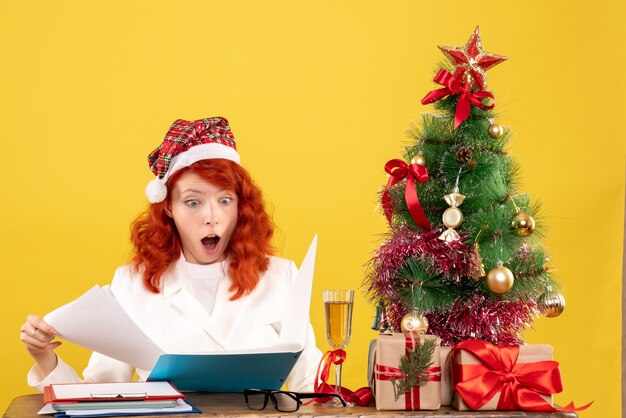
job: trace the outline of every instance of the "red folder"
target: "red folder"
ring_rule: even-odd
[[[186,397],[176,389],[173,385],[168,382],[162,381],[156,381],[152,382],[132,382],[110,383],[86,383],[64,384],[53,384],[44,387],[44,403],[49,404],[85,402],[148,401],[157,401],[182,399]]]

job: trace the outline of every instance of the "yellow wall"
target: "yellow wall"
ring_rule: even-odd
[[[28,312],[45,313],[81,294],[95,283],[108,284],[115,267],[129,259],[128,223],[147,205],[142,190],[151,176],[145,160],[174,119],[224,115],[231,122],[244,162],[263,189],[281,230],[276,241],[281,254],[299,262],[314,232],[320,236],[312,318],[321,348],[325,349],[321,290],[336,286],[359,289],[364,267],[386,225],[376,208],[377,192],[384,182],[383,163],[401,155],[405,128],[428,108],[418,102],[430,88],[436,63],[443,59],[435,45],[462,45],[479,23],[486,51],[510,56],[510,60],[488,72],[488,82],[496,97],[501,122],[515,131],[512,152],[522,166],[525,189],[543,202],[545,219],[550,228],[547,244],[568,304],[564,315],[555,319],[540,318],[526,335],[527,342],[553,343],[565,380],[565,392],[557,401],[596,402],[584,417],[617,417],[620,413],[621,273],[624,187],[624,127],[625,7],[622,1],[447,1],[184,1],[4,1],[0,7],[0,134],[2,150],[0,223],[2,362],[0,409],[4,410],[14,396],[30,392],[24,379],[31,362],[18,339],[18,330]],[[345,383],[353,389],[365,384],[366,346],[375,335],[370,329],[373,310],[360,292],[355,307],[354,334],[345,368]],[[67,343],[58,352],[81,371],[88,353]]]

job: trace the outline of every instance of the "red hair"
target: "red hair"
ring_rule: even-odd
[[[238,198],[238,217],[236,226],[225,253],[230,260],[229,270],[233,283],[229,290],[234,293],[230,299],[234,300],[253,290],[259,282],[260,275],[267,270],[269,263],[268,255],[274,254],[270,243],[274,229],[273,224],[265,208],[261,191],[253,182],[248,172],[238,164],[232,161],[223,159],[211,159],[199,161],[174,173],[167,182],[168,194],[165,201],[153,204],[131,224],[131,241],[134,246],[132,264],[137,272],[143,267],[143,282],[147,290],[153,293],[159,293],[161,278],[170,265],[181,257],[181,241],[173,219],[166,214],[165,207],[169,203],[172,189],[182,174],[187,171],[192,172],[218,187],[235,192]]]

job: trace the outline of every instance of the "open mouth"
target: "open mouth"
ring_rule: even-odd
[[[211,235],[211,236],[204,237],[201,241],[204,247],[209,250],[212,250],[216,248],[220,239],[220,237],[215,235]]]

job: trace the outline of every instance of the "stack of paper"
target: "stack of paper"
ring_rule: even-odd
[[[68,384],[52,384],[44,388],[44,401],[46,405],[39,413],[53,413],[58,417],[72,416],[89,417],[119,415],[144,415],[194,413],[200,413],[197,409],[183,400],[186,397],[168,382],[129,382],[125,383],[90,383]]]

